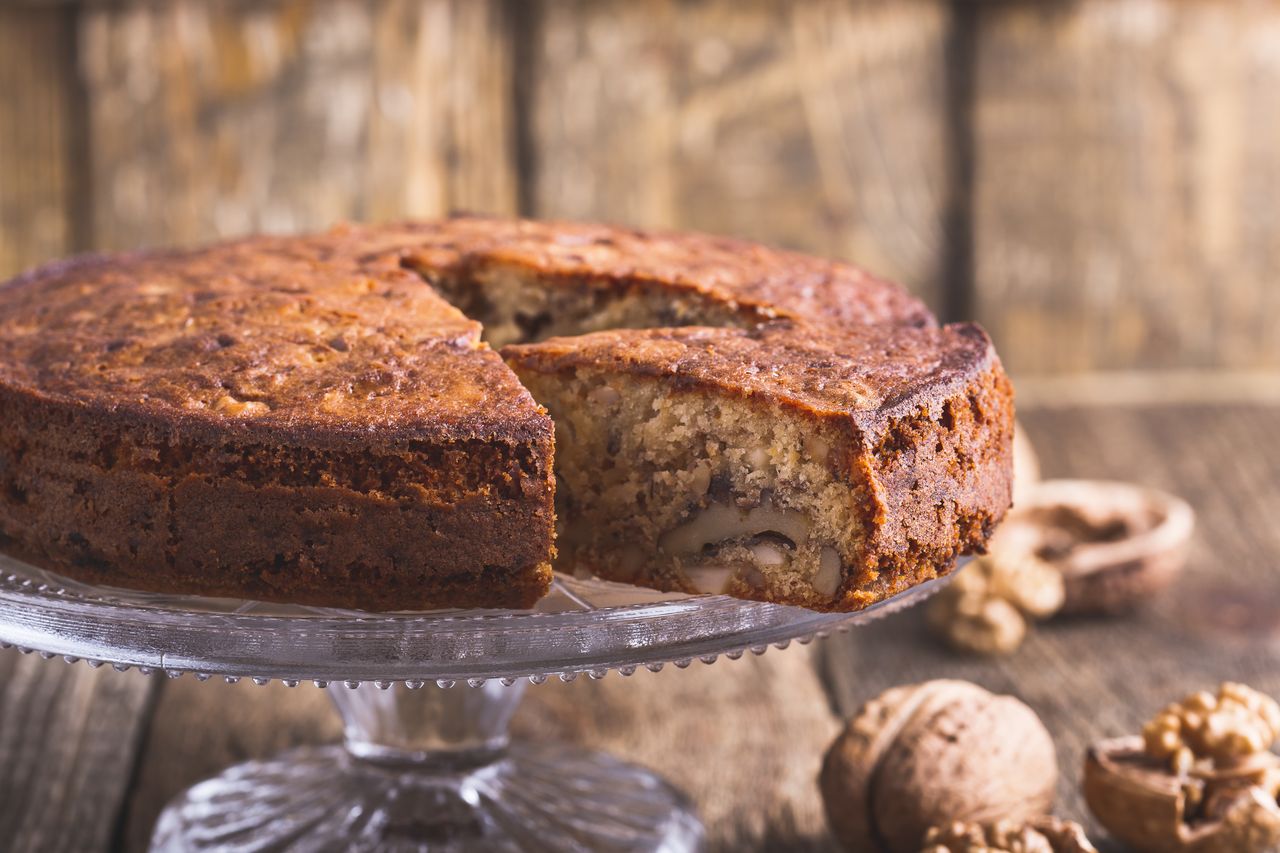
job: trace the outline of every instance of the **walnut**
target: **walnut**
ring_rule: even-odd
[[[1049,812],[1058,775],[1054,744],[1034,711],[1013,697],[995,695],[968,681],[938,680],[888,690],[862,707],[827,751],[819,779],[828,820],[835,836],[851,851],[883,849],[895,853],[919,851],[929,827],[957,820],[986,820],[996,816],[1025,822]]]
[[[746,536],[767,532],[777,532],[797,546],[809,540],[810,518],[800,511],[776,507],[766,498],[758,506],[747,508],[714,503],[694,513],[691,518],[680,525],[663,533],[659,539],[659,548],[666,554],[699,554],[706,545],[714,545]]]
[[[213,401],[212,408],[217,411],[234,416],[263,414],[269,411],[270,407],[265,403],[257,401],[244,401],[227,394],[224,394]]]
[[[1270,748],[1280,731],[1280,706],[1273,699],[1243,684],[1224,682],[1219,688],[1217,695],[1204,691],[1191,694],[1180,702],[1165,706],[1142,731],[1146,752],[1156,758],[1171,759],[1175,771],[1186,772],[1198,761],[1207,759],[1217,765],[1229,765]]]
[[[1029,552],[994,551],[973,561],[929,603],[928,614],[930,625],[953,646],[965,651],[991,655],[1012,652],[1019,647],[1027,632],[1028,620],[1045,618],[1053,614],[1063,601],[1063,582],[1059,573]]]
[[[1142,737],[1119,738],[1094,745],[1086,758],[1084,786],[1086,800],[1101,823],[1118,838],[1137,850],[1158,853],[1227,853],[1258,853],[1280,847],[1280,757],[1268,750],[1280,731],[1280,704],[1242,684],[1224,683],[1215,694],[1203,690],[1163,709],[1145,726]]]
[[[1188,503],[1162,491],[1120,482],[1073,480],[1053,480],[1037,483],[1007,516],[988,546],[994,551],[1033,553],[1063,574],[1065,591],[1062,613],[1124,613],[1145,602],[1169,584],[1185,564],[1186,549],[1194,526],[1194,515]]]
[[[930,828],[921,853],[1096,853],[1096,849],[1088,839],[1079,824],[1049,817],[1036,819],[1023,824],[1003,820],[987,824],[967,822],[953,822],[945,826]]]

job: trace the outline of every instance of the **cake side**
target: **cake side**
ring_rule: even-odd
[[[229,595],[378,610],[468,606],[529,606],[549,588],[553,533],[552,425],[494,352],[478,341],[478,328],[405,271],[368,272],[320,262],[288,243],[260,239],[185,254],[81,260],[24,276],[0,289],[0,548],[89,581],[160,591]]]
[[[982,549],[986,534],[1009,506],[1012,407],[1010,387],[984,333],[969,325],[930,330],[869,328],[835,337],[786,323],[752,330],[689,328],[604,333],[504,348],[503,353],[523,382],[550,411],[557,426],[558,513],[565,561],[618,580],[689,591],[716,592],[825,610],[857,610],[949,569],[958,555]]]
[[[924,392],[900,401],[880,417],[864,424],[863,434],[868,450],[858,464],[866,471],[881,509],[868,537],[868,555],[875,555],[860,567],[861,574],[845,593],[849,610],[888,598],[951,569],[958,556],[985,552],[986,543],[1012,503],[1012,445],[1014,426],[1013,388],[993,350],[984,365],[976,367],[963,383],[934,393]],[[967,326],[967,333],[986,338],[977,327]]]

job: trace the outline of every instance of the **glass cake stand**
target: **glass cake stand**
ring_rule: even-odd
[[[527,683],[621,674],[759,653],[855,626],[921,600],[946,580],[933,581],[858,614],[828,614],[719,596],[663,594],[597,580],[558,576],[551,594],[530,611],[451,610],[422,613],[380,614],[222,599],[158,595],[80,584],[0,555],[0,645],[116,669],[266,683],[276,678],[292,688],[305,680],[327,689],[345,723],[343,745],[296,749],[269,760],[243,763],[184,792],[162,812],[151,843],[157,850],[504,850],[679,851],[699,848],[703,830],[688,800],[659,776],[601,753],[555,744],[508,742],[507,726]]]

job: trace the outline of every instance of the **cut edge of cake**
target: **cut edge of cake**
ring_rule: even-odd
[[[502,352],[523,383],[550,412],[557,428],[558,519],[563,562],[609,579],[690,592],[708,592],[832,611],[858,610],[949,570],[959,555],[979,550],[1009,504],[1012,423],[1011,388],[985,334],[970,325],[923,331],[870,328],[839,341],[790,325],[763,332],[698,328],[610,332],[508,347]],[[914,349],[894,355],[906,337],[945,355],[931,370],[904,382]],[[881,351],[880,368],[861,371],[841,350]],[[768,376],[759,356],[791,347],[781,375]]]

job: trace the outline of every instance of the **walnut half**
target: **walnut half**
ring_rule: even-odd
[[[1280,706],[1270,697],[1242,684],[1224,681],[1216,695],[1202,690],[1166,707],[1142,729],[1146,752],[1154,757],[1171,759],[1174,770],[1187,773],[1197,762],[1208,761],[1211,765],[1229,766],[1269,749],[1280,733]]]
[[[1280,847],[1280,757],[1268,750],[1280,732],[1280,706],[1273,699],[1244,685],[1228,682],[1221,685],[1216,694],[1203,690],[1165,707],[1144,728],[1142,737],[1114,739],[1095,745],[1087,754],[1084,778],[1085,799],[1101,823],[1118,838],[1137,850],[1158,853],[1260,853]]]
[[[931,828],[921,853],[1096,853],[1096,849],[1078,823],[1045,816],[1022,824],[1003,820],[991,823],[953,822],[947,825]]]
[[[990,655],[1011,653],[1020,646],[1026,634],[1029,621],[1049,617],[1062,605],[1064,592],[1062,577],[1056,570],[1031,554],[993,551],[989,555],[977,558],[957,574],[953,581],[928,603],[929,623],[950,645],[962,651]]]
[[[1264,853],[1280,846],[1280,807],[1276,803],[1280,789],[1280,758],[1271,753],[1260,753],[1258,759],[1228,771],[1205,771],[1180,774],[1173,772],[1165,761],[1148,756],[1141,738],[1135,736],[1102,741],[1089,749],[1084,768],[1084,795],[1090,809],[1110,834],[1140,853]]]

